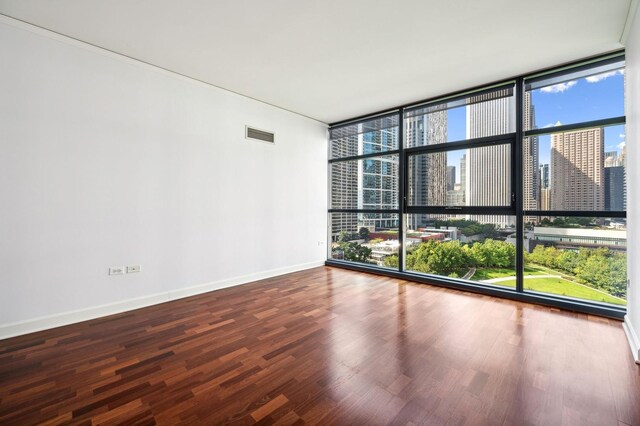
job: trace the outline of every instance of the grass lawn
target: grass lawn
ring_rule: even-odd
[[[563,295],[564,296],[589,300],[614,304],[619,305],[626,305],[625,301],[600,292],[585,286],[568,281],[564,279],[554,278],[530,278],[524,280],[524,289],[539,292]],[[494,285],[498,285],[511,287],[515,287],[515,279],[513,280],[505,281],[494,283]]]
[[[528,268],[539,270],[541,274],[558,275],[564,278],[569,281],[575,281],[576,279],[575,275],[570,274],[564,271],[549,268],[541,265],[535,264],[529,264],[525,266],[526,270]]]
[[[478,268],[475,273],[471,279],[475,281],[506,277],[515,276],[515,270],[506,268]],[[529,267],[525,267],[524,275],[544,275],[549,273],[535,267]]]

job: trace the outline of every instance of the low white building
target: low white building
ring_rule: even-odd
[[[627,231],[618,229],[561,228],[547,227],[534,227],[533,236],[534,240],[552,243],[555,245],[585,247],[605,247],[621,249],[625,249],[627,244]]]

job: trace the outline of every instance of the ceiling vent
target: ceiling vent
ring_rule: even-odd
[[[245,139],[256,140],[269,143],[275,143],[275,133],[253,128],[255,127],[245,126]]]

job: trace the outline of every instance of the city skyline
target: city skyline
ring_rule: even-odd
[[[604,151],[608,158],[624,158],[625,134],[623,125],[576,131],[572,134],[599,133],[588,156],[560,167],[559,157],[574,155],[578,147],[558,151],[561,142],[570,132],[531,136],[523,139],[523,205],[526,210],[556,209],[567,204],[567,188],[575,185],[571,170],[584,171],[589,177],[584,182],[591,181],[596,193],[584,207],[604,210],[606,197],[608,206],[621,206],[619,184],[624,182],[624,169],[606,171],[607,179],[605,186]],[[410,156],[408,197],[409,205],[426,206],[466,205],[471,206],[509,205],[511,200],[510,145],[495,146]],[[515,130],[515,98],[511,89],[503,90],[469,98],[465,103],[455,102],[426,107],[405,117],[405,143],[407,147],[429,145],[509,133]],[[598,118],[608,118],[623,114],[620,100],[608,92],[623,84],[623,74],[617,70],[597,75],[566,81],[524,92],[523,119],[525,128],[548,128]],[[374,209],[394,209],[398,204],[398,157],[377,157],[346,163],[335,163],[332,167],[332,184],[332,203],[337,202],[343,208]],[[398,125],[380,124],[377,119],[366,125],[361,124],[339,144],[332,146],[332,155],[339,157],[388,151],[398,146]],[[397,220],[376,217],[366,221],[367,226],[397,226]],[[341,221],[335,230],[345,225],[354,228],[365,223],[356,224],[355,214],[346,221]],[[413,215],[413,227],[427,219],[427,215]],[[497,218],[500,225],[512,225],[512,218]],[[587,171],[587,164],[595,165],[595,170]],[[549,177],[542,182],[542,172]],[[563,179],[556,177],[565,174]]]

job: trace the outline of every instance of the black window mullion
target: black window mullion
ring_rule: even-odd
[[[585,129],[618,125],[622,125],[626,123],[626,117],[624,116],[610,118],[576,123],[565,125],[543,128],[527,130],[523,132],[524,137],[533,136],[547,135]]]
[[[406,213],[411,214],[436,214],[459,215],[479,215],[502,216],[514,216],[515,212],[513,208],[509,206],[492,207],[480,206],[418,206],[406,206]]]
[[[365,154],[351,156],[345,157],[333,158],[328,161],[330,165],[331,164],[342,162],[352,161],[356,161],[361,159],[365,159],[377,157],[382,157],[387,156],[398,155],[400,151],[398,150],[391,150],[389,151],[384,151]]]
[[[329,208],[327,213],[370,213],[379,214],[377,213],[386,214],[396,214],[398,210],[396,209],[368,209],[346,208]]]
[[[460,101],[464,101],[476,97],[476,98],[483,95],[513,88],[513,81],[508,81],[497,85],[476,90],[468,91],[449,96],[441,97],[437,98],[436,100],[428,101],[418,104],[414,104],[408,107],[403,108],[403,112],[407,113],[426,108],[432,107],[436,107],[439,105],[445,105],[450,103],[454,103]],[[469,105],[467,102],[465,105]]]
[[[515,202],[516,224],[516,257],[515,261],[516,277],[516,292],[522,293],[524,289],[524,222],[523,209],[524,205],[523,200],[524,196],[523,161],[523,130],[524,98],[523,94],[524,84],[523,79],[519,78],[516,83],[516,90],[515,94],[516,106],[516,128],[515,149],[512,150],[512,170],[513,174],[512,181],[512,202]]]
[[[407,212],[427,213],[468,214],[503,215],[516,215],[515,176],[517,172],[515,167],[517,144],[515,134],[509,134],[504,137],[499,136],[497,140],[493,137],[479,138],[471,145],[465,142],[455,143],[455,146],[451,143],[416,147],[404,150],[404,166],[407,170],[404,174],[405,188],[403,195]],[[503,206],[417,206],[409,205],[408,198],[409,181],[408,179],[408,166],[410,157],[431,153],[455,151],[463,149],[479,148],[500,145],[510,145],[510,168],[511,172],[510,176],[511,184],[510,204]],[[428,212],[427,209],[434,210]]]
[[[441,152],[452,151],[471,148],[477,148],[490,146],[501,145],[512,143],[515,138],[515,133],[509,133],[507,134],[484,137],[465,140],[428,145],[418,146],[405,149],[405,152],[410,155],[415,155],[432,152]]]
[[[398,123],[398,136],[399,156],[398,177],[399,175],[398,186],[398,216],[399,220],[398,237],[399,246],[398,251],[398,272],[404,272],[405,268],[404,262],[405,248],[404,232],[405,228],[405,213],[407,199],[406,194],[406,187],[408,183],[405,180],[406,157],[404,151],[405,142],[404,133],[404,115],[402,109],[397,113],[399,114]]]
[[[527,210],[523,212],[523,216],[539,216],[562,217],[564,216],[569,217],[575,217],[614,218],[626,218],[628,212],[624,211],[611,211],[597,210],[599,211],[585,210],[580,211],[578,210]]]

